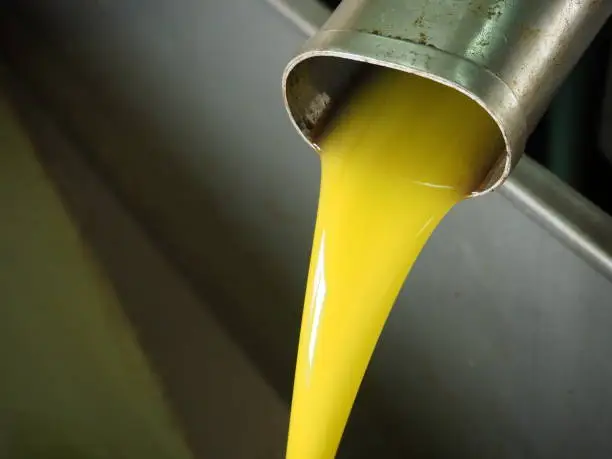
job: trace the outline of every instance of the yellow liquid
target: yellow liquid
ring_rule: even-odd
[[[504,147],[498,129],[486,113],[475,103],[456,91],[425,79],[385,69],[360,90],[338,116],[332,129],[322,142],[322,173],[319,205],[301,328],[287,451],[287,459],[330,459],[334,457],[352,406],[372,353],[393,303],[410,269],[431,233],[450,208],[477,188]]]

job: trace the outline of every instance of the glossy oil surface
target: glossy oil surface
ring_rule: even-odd
[[[497,126],[476,103],[454,90],[421,78],[389,70],[382,70],[360,88],[337,118],[321,144],[322,173],[319,205],[303,313],[294,388],[287,454],[287,459],[332,459],[335,455],[354,400],[379,336],[396,297],[410,269],[428,238],[447,212],[481,183],[503,145]]]

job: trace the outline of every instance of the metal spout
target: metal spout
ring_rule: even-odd
[[[542,115],[555,91],[612,12],[612,0],[344,0],[320,31],[307,41],[303,49],[287,66],[283,78],[283,90],[287,109],[296,127],[307,142],[316,147],[316,134],[321,131],[336,107],[346,99],[357,75],[368,65],[383,66],[415,74],[454,88],[479,103],[497,123],[504,138],[506,150],[492,170],[477,195],[493,190],[503,183],[522,154],[527,137]]]

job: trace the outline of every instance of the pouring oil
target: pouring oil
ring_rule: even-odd
[[[362,87],[337,117],[321,144],[322,173],[319,205],[301,328],[286,459],[332,459],[335,455],[354,400],[379,336],[395,299],[413,263],[436,226],[451,208],[477,188],[502,150],[503,143],[497,126],[480,106],[455,90],[422,78],[390,70],[381,70],[372,81]]]

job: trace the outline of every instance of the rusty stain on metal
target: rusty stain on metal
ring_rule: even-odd
[[[504,9],[504,6],[505,0],[498,0],[488,8],[487,13],[488,18],[491,19],[497,18],[501,16]]]
[[[476,15],[480,16],[487,19],[494,19],[499,18],[502,14],[504,10],[504,5],[506,0],[498,0],[492,4],[486,4],[479,0],[472,0],[469,4],[470,11]]]
[[[411,43],[414,43],[431,47],[431,48],[438,49],[437,47],[429,42],[429,38],[427,34],[421,31],[416,38],[408,38],[398,35],[387,34],[382,31],[378,29],[370,29],[372,30],[364,29],[358,29],[359,32],[367,33],[386,38],[398,40]]]

